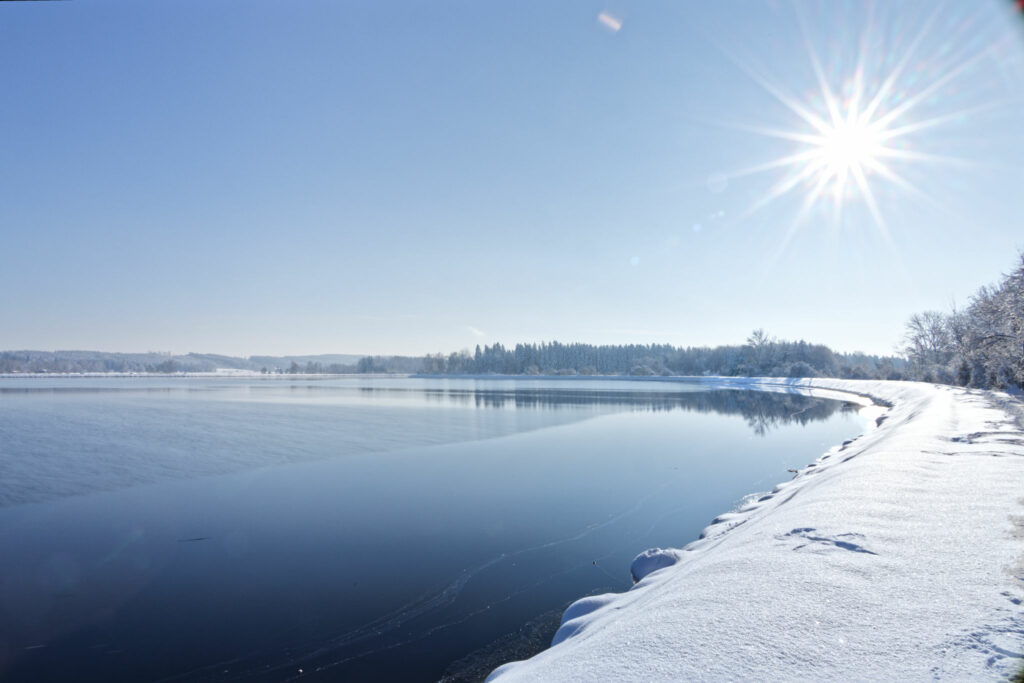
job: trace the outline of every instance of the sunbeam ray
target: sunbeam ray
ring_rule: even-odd
[[[945,114],[909,123],[899,127],[889,128],[877,134],[878,139],[883,141],[900,137],[956,122],[966,117],[998,108],[1007,104],[1004,100],[986,103],[973,107],[958,110]]]
[[[788,95],[784,91],[758,72],[750,65],[730,51],[723,49],[723,53],[758,85],[791,111],[802,119],[808,124],[821,133],[829,131],[829,124],[823,119],[795,98]]]
[[[737,171],[731,172],[726,176],[730,179],[734,179],[759,173],[769,170],[796,165],[813,159],[818,154],[814,151],[805,151],[782,157],[772,161],[744,168]]]

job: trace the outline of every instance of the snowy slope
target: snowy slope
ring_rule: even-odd
[[[813,393],[854,392],[893,405],[887,410],[877,408],[881,424],[846,445],[834,448],[762,500],[716,519],[702,538],[681,550],[649,551],[634,562],[633,572],[642,578],[629,592],[586,598],[568,607],[552,648],[528,660],[497,668],[488,681],[731,680],[900,680],[1005,678],[1024,664],[1024,433],[1007,409],[1019,414],[1019,404],[1003,395],[916,383],[830,380],[714,380],[725,383],[814,387]]]

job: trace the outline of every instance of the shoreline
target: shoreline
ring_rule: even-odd
[[[487,681],[549,680],[700,679],[723,680],[1008,678],[1024,664],[1024,436],[1019,402],[1004,394],[918,383],[859,380],[687,377],[715,387],[797,392],[878,405],[875,427],[827,452],[758,500],[715,518],[698,539],[678,549],[652,549],[638,556],[631,570],[637,582],[629,591],[585,598],[568,607],[550,648],[528,660],[504,664]]]

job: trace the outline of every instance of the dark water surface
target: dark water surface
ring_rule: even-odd
[[[0,680],[439,680],[469,680],[507,659],[527,656],[549,640],[562,608],[584,594],[629,588],[629,561],[648,546],[684,546],[716,515],[733,507],[747,494],[768,490],[832,446],[861,432],[864,422],[849,404],[791,394],[714,390],[683,383],[569,380],[72,378],[64,379],[0,379]]]

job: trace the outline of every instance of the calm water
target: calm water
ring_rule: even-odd
[[[768,490],[831,446],[862,432],[863,422],[851,405],[790,394],[712,390],[681,383],[563,380],[324,379],[0,379],[0,678],[7,680],[439,680],[473,680],[503,661],[527,656],[547,644],[564,606],[587,593],[626,590],[632,556],[651,546],[680,546],[694,539],[714,516],[733,507],[747,494]]]

